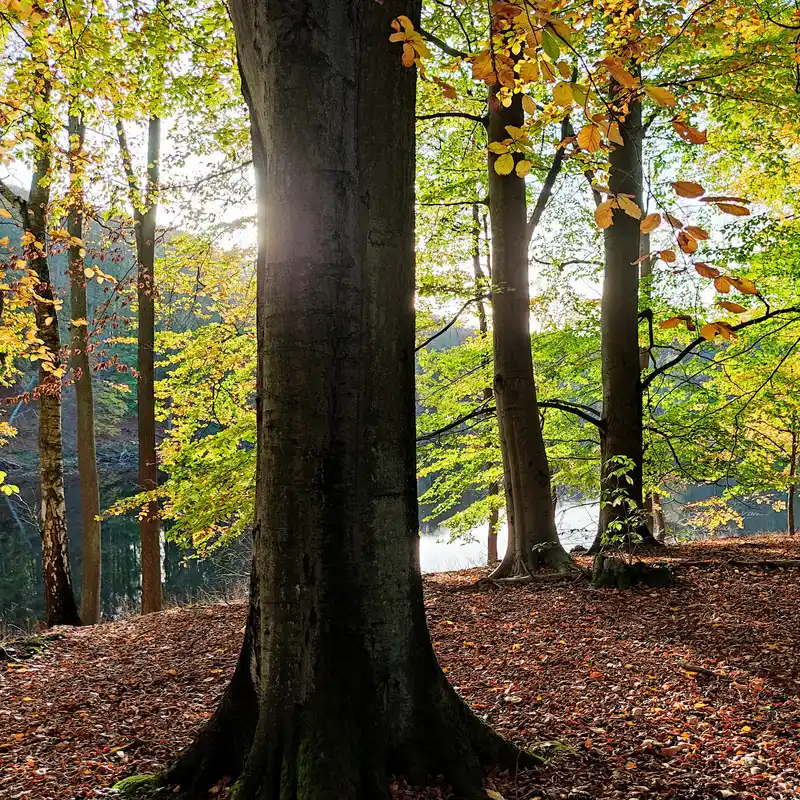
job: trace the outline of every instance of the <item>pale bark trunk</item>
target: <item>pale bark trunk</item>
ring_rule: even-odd
[[[496,578],[524,575],[543,567],[558,570],[571,569],[574,565],[558,539],[552,506],[550,474],[538,410],[531,352],[528,246],[525,182],[514,173],[504,176],[498,175],[494,168],[497,155],[490,153],[488,167],[492,241],[492,289],[494,362],[494,388],[504,461],[505,480],[513,505],[513,536],[510,530],[506,556],[493,574]],[[515,95],[509,107],[500,105],[494,88],[490,93],[489,112],[489,141],[501,141],[508,137],[506,125],[523,126],[524,118],[520,95]]]
[[[242,768],[232,761],[221,774],[239,774],[237,800],[351,799],[387,797],[389,773],[422,781],[427,774],[445,773],[461,795],[480,790],[480,761],[511,761],[519,755],[471,714],[438,669],[426,627],[419,565],[415,482],[413,262],[414,74],[401,66],[398,52],[386,45],[391,21],[399,13],[419,17],[419,2],[384,0],[383,4],[336,0],[238,0],[232,6],[243,81],[250,109],[261,228],[258,269],[258,461],[251,610],[240,678],[252,691],[236,690],[250,709],[257,698],[257,720]],[[198,792],[224,765],[205,772],[196,768],[205,757],[194,748],[189,770],[182,759],[166,777]],[[230,701],[218,711],[229,720],[220,729],[220,749],[228,732],[241,736],[243,729]],[[209,759],[219,753],[212,734],[202,745]]]
[[[475,291],[478,298],[477,303],[479,330],[485,340],[488,335],[488,322],[485,304],[482,296],[487,292],[486,278],[481,264],[480,237],[481,228],[478,205],[474,203],[472,208],[473,224],[472,232],[473,240],[473,270],[475,282]],[[499,524],[499,511],[494,507],[490,512],[488,523],[487,544],[487,564],[492,565],[498,561],[498,550],[497,539]],[[488,489],[488,494],[492,496],[497,495],[500,489],[498,482],[493,482]],[[493,396],[492,386],[487,386],[483,392],[483,401],[491,400]]]
[[[83,624],[96,624],[100,617],[101,560],[101,535],[99,485],[96,456],[94,420],[93,392],[89,352],[89,325],[82,245],[74,243],[69,246],[71,325],[71,359],[76,395],[77,437],[77,458],[80,486],[82,525],[81,617]],[[70,146],[70,210],[66,228],[70,236],[82,240],[84,207],[83,177],[84,173],[83,154],[85,127],[82,116],[70,116],[69,123]]]
[[[39,434],[40,492],[43,577],[45,600],[45,620],[48,626],[80,623],[72,585],[69,563],[67,519],[64,493],[61,416],[61,379],[40,366],[38,387],[35,393],[39,401]],[[52,359],[47,362],[53,370],[61,367],[61,349],[57,314],[47,255],[47,213],[50,199],[51,145],[51,132],[40,125],[37,134],[40,143],[34,151],[34,169],[27,203],[22,203],[23,227],[43,248],[39,249],[32,245],[27,248],[28,261],[38,277],[37,295],[41,298],[34,303],[37,334]]]

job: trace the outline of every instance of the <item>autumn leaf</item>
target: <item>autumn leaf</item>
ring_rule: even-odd
[[[531,162],[527,160],[520,160],[515,167],[515,171],[518,177],[523,178],[530,174],[531,170]]]
[[[538,81],[540,72],[538,62],[535,58],[531,58],[519,64],[519,76],[521,81],[529,83]]]
[[[712,340],[717,336],[720,331],[718,325],[715,323],[710,323],[703,326],[700,330],[700,335],[708,341]]]
[[[573,101],[573,94],[571,84],[562,81],[556,84],[553,89],[553,98],[555,103],[560,106],[565,107],[572,105]]]
[[[488,146],[488,150],[493,153],[500,154],[509,153],[509,144],[506,142],[491,142]]]
[[[620,208],[629,216],[637,220],[641,218],[641,209],[632,199],[624,195],[617,195],[616,199]]]
[[[509,135],[514,141],[518,141],[527,138],[527,136],[523,130],[517,126],[507,125],[505,129]]]
[[[698,249],[698,241],[684,231],[680,231],[677,236],[677,240],[680,248],[684,253],[691,255]]]
[[[613,200],[606,200],[598,205],[594,213],[596,222],[599,228],[604,229],[610,227],[613,223]]]
[[[537,109],[534,100],[528,95],[523,95],[522,101],[522,105],[525,112],[531,116],[535,115]]]
[[[677,257],[673,250],[668,249],[660,251],[659,256],[665,263],[674,263]]]
[[[721,211],[728,214],[736,216],[747,216],[751,213],[749,209],[743,206],[735,204],[723,202],[717,203],[717,208]]]
[[[708,240],[710,237],[709,233],[702,228],[698,226],[689,225],[685,228],[686,232],[692,236],[696,239],[702,241]]]
[[[680,325],[681,319],[677,317],[672,317],[662,321],[658,324],[661,329],[671,329],[676,328]]]
[[[647,95],[658,105],[662,107],[673,107],[676,103],[676,98],[670,91],[665,88],[647,84],[646,83],[643,87]]]
[[[723,294],[729,293],[731,288],[731,282],[727,276],[720,276],[715,278],[714,282],[714,286],[717,291]]]
[[[719,270],[702,262],[698,262],[694,264],[696,272],[703,277],[710,278],[715,278],[721,275]]]
[[[0,217],[8,219],[12,218],[12,214],[8,211],[5,209],[0,209]]]
[[[707,132],[696,129],[675,118],[672,122],[673,128],[680,137],[689,143],[698,145],[707,143]]]
[[[732,313],[741,314],[739,313],[744,313],[747,309],[739,304],[731,301],[718,301],[718,305]]]
[[[600,147],[601,141],[600,130],[593,124],[587,124],[577,133],[577,142],[579,147],[590,152],[594,152]]]
[[[681,197],[694,199],[699,197],[705,193],[705,189],[698,183],[689,181],[678,181],[670,183],[672,186],[675,192]]]
[[[644,217],[640,224],[640,232],[645,233],[649,233],[658,228],[662,219],[660,213],[653,213]]]
[[[759,292],[754,282],[748,279],[742,278],[729,277],[730,284],[740,292],[744,294],[748,294],[757,295]]]
[[[494,168],[496,173],[504,176],[510,174],[514,167],[514,159],[512,153],[505,153],[497,158],[494,164]]]
[[[615,57],[608,57],[599,62],[605,68],[614,80],[624,88],[634,88],[638,83],[637,79],[625,68],[621,60]]]
[[[681,220],[670,213],[665,211],[665,217],[667,221],[673,229],[683,229],[684,224]]]

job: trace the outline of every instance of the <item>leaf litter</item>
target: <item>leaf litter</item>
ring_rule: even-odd
[[[446,674],[473,710],[504,736],[549,758],[544,769],[512,775],[495,771],[487,777],[487,796],[515,800],[672,798],[679,800],[758,798],[781,800],[800,797],[800,568],[771,568],[766,561],[800,558],[800,539],[772,536],[671,546],[659,559],[677,567],[678,583],[669,589],[593,590],[585,583],[496,586],[487,583],[478,591],[466,591],[486,569],[426,576],[426,606],[433,644]],[[108,787],[127,775],[157,771],[188,743],[212,712],[234,669],[245,612],[243,604],[222,604],[172,610],[82,629],[60,629],[65,635],[25,658],[0,661],[0,797],[4,800],[68,800],[108,796]],[[443,784],[416,790],[397,778],[390,786],[395,800],[450,797]],[[703,567],[680,566],[687,561],[704,561]]]

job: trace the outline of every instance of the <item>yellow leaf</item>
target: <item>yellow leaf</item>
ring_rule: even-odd
[[[697,198],[705,193],[705,189],[698,183],[689,181],[676,181],[671,184],[676,193],[680,196],[686,198]]]
[[[497,158],[494,164],[494,168],[497,174],[502,175],[509,175],[514,168],[514,157],[509,153],[505,153]]]
[[[657,213],[649,214],[640,222],[640,231],[643,233],[648,233],[658,228],[661,222],[661,216],[658,212]]]
[[[527,160],[522,160],[517,163],[515,167],[515,171],[518,177],[523,178],[530,174],[531,170],[531,162]]]
[[[504,798],[499,792],[489,789],[485,789],[486,793],[488,797],[492,800],[504,800]]]
[[[1,238],[0,239],[0,246],[7,248],[9,243],[9,238],[7,237],[3,237]]]
[[[25,269],[27,265],[27,262],[23,259],[19,259],[15,261],[15,265],[17,269]]]
[[[532,116],[536,114],[536,106],[534,100],[528,95],[524,95],[522,99],[522,105],[525,112],[526,113]]]
[[[647,95],[658,105],[662,107],[671,107],[676,105],[676,98],[670,91],[665,88],[646,84],[643,87]]]
[[[88,326],[88,321],[84,318],[79,318],[71,321],[71,324],[76,327],[81,327]]]
[[[739,313],[744,313],[747,309],[739,304],[731,301],[718,301],[718,305],[732,313],[741,314]]]
[[[491,152],[498,154],[509,153],[509,147],[507,143],[501,142],[490,142],[487,149]]]
[[[553,89],[553,97],[556,104],[563,107],[566,107],[571,105],[573,101],[573,94],[571,85],[566,82],[558,82]]]
[[[641,218],[641,208],[631,199],[624,195],[618,195],[616,198],[620,208],[629,216],[637,220]]]
[[[594,214],[596,222],[599,228],[604,229],[610,227],[613,223],[613,200],[606,200],[597,206]]]
[[[530,59],[521,63],[519,67],[519,73],[520,79],[524,82],[534,82],[538,81],[539,75],[539,67],[537,59]]]
[[[8,211],[5,209],[0,209],[0,217],[8,219],[12,218],[12,214]]]
[[[618,122],[612,122],[608,128],[607,134],[609,141],[624,147],[624,140],[621,134]]]
[[[588,124],[581,128],[577,135],[577,142],[579,147],[590,152],[594,152],[600,147],[601,139],[599,129],[593,124]]]
[[[729,203],[716,203],[719,210],[725,213],[737,216],[746,216],[751,214],[750,210],[743,206]]]
[[[92,268],[88,267],[84,269],[84,274],[86,278],[91,279],[95,274],[95,270]]]
[[[515,141],[518,141],[526,138],[526,133],[520,128],[515,126],[507,125],[506,130],[511,138]]]

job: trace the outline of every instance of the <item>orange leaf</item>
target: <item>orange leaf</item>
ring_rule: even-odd
[[[659,256],[664,262],[669,263],[674,263],[676,260],[676,253],[672,250],[663,250],[659,252]]]
[[[676,181],[671,184],[677,194],[682,197],[689,198],[697,198],[701,196],[705,193],[705,189],[698,183],[689,181]]]
[[[665,216],[670,225],[674,228],[679,229],[683,228],[684,223],[679,219],[666,211]]]
[[[698,244],[696,239],[689,235],[684,231],[680,231],[677,236],[678,243],[680,248],[684,253],[691,254],[695,252],[698,248]]]
[[[698,262],[694,264],[696,272],[703,277],[710,278],[715,278],[721,275],[719,270],[704,263]]]
[[[726,294],[730,292],[731,284],[729,278],[726,276],[720,276],[715,278],[714,282],[714,286],[717,291],[723,294]]]
[[[731,312],[737,314],[744,313],[747,309],[739,304],[734,302],[728,301],[719,301],[718,305]]]
[[[717,206],[719,210],[725,213],[736,216],[747,216],[751,213],[749,209],[743,206],[730,203],[719,202]]]
[[[643,233],[648,233],[658,228],[661,222],[661,216],[658,212],[653,214],[649,214],[640,222],[640,231]]]
[[[689,225],[685,228],[686,232],[696,239],[703,241],[708,240],[710,237],[709,233],[702,228],[698,226]]]
[[[759,292],[755,284],[751,280],[743,278],[738,278],[730,277],[729,280],[730,284],[736,288],[740,292],[744,294],[750,294],[757,295]]]

